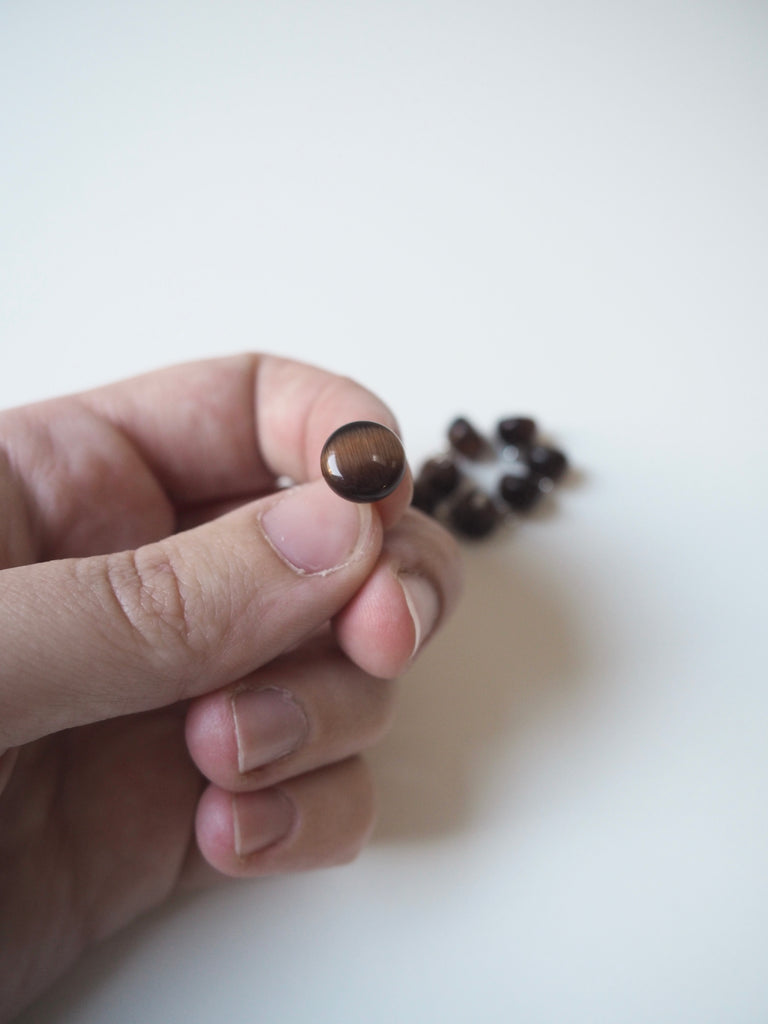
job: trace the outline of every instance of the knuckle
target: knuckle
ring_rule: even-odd
[[[193,611],[200,585],[187,568],[178,564],[167,547],[159,543],[134,551],[121,552],[107,557],[107,579],[110,590],[128,626],[131,642],[141,648],[141,653],[153,663],[166,668],[187,668],[195,656],[202,653],[200,640],[195,624],[197,617]]]

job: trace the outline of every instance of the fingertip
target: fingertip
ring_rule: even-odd
[[[198,847],[205,860],[215,869],[224,875],[236,876],[232,852],[234,848],[234,823],[232,811],[232,795],[213,785],[208,785],[199,800],[195,820],[195,829]]]
[[[338,644],[346,655],[365,672],[380,679],[393,679],[403,672],[413,657],[423,636],[396,571],[388,562],[379,566],[366,583],[334,620],[334,629]]]
[[[391,410],[377,395],[357,381],[310,364],[297,362],[273,355],[261,356],[256,382],[257,433],[263,458],[276,477],[285,475],[299,483],[321,476],[320,457],[323,446],[334,431],[344,424],[364,420],[383,424],[399,435],[398,424]]]
[[[288,843],[298,822],[297,808],[281,787],[242,793],[230,793],[211,784],[200,799],[196,819],[196,832],[199,849],[210,865],[223,874],[234,877],[248,877],[279,868],[280,850],[284,842]]]
[[[412,620],[414,636],[413,646],[411,656],[415,656],[422,645],[430,636],[439,617],[441,609],[440,598],[433,584],[425,577],[418,573],[412,572],[400,572],[398,576],[398,582],[403,592],[406,604]]]
[[[374,557],[381,541],[375,518],[367,506],[346,502],[319,481],[286,489],[271,500],[259,514],[258,522],[268,543],[286,565],[299,575],[325,575],[347,566],[357,560]]]
[[[287,781],[278,787],[233,794],[212,785],[203,793],[198,805],[195,827],[198,847],[203,858],[219,873],[232,877],[254,877],[289,871],[297,871],[346,863],[357,855],[371,834],[375,820],[375,796],[370,774],[361,758],[354,757]]]
[[[335,617],[334,626],[337,641],[348,657],[370,674],[382,678],[393,678],[402,672],[453,610],[462,590],[463,572],[461,557],[456,541],[437,523],[413,509],[409,509],[398,524],[384,536],[384,547],[375,568],[362,587]]]
[[[185,729],[187,749],[198,770],[208,779],[219,780],[221,776],[226,776],[226,767],[238,763],[237,743],[232,711],[232,702],[225,693],[218,691],[191,701],[186,716]]]

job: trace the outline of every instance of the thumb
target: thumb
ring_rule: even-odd
[[[381,548],[382,527],[371,506],[344,502],[318,481],[264,498],[203,526],[129,552],[37,564],[0,572],[0,751],[64,728],[160,707],[219,688],[274,658],[322,625],[345,605],[371,572]]]

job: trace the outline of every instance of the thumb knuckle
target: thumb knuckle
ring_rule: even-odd
[[[112,596],[127,627],[128,642],[138,648],[140,655],[163,674],[186,674],[192,665],[199,665],[205,653],[206,644],[199,625],[203,588],[193,566],[175,554],[168,545],[158,543],[133,551],[128,551],[109,556],[107,563],[107,579]]]

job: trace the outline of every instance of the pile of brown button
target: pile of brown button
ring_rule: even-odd
[[[536,421],[526,416],[509,416],[498,421],[493,437],[485,437],[464,416],[454,419],[446,432],[450,450],[425,461],[415,479],[412,505],[442,521],[460,536],[471,538],[487,537],[511,514],[530,512],[566,473],[569,462],[561,450],[539,440]]]

